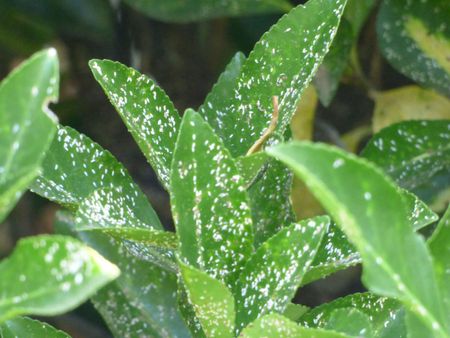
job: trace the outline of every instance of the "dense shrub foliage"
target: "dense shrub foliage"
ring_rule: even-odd
[[[380,48],[393,67],[418,84],[385,92],[368,91],[376,103],[373,121],[374,134],[358,155],[329,144],[309,142],[313,113],[308,106],[313,85],[322,104],[329,106],[350,63],[355,73],[364,76],[355,56],[359,31],[375,5],[374,1],[313,0],[292,9],[288,1],[187,1],[173,8],[170,1],[126,1],[153,17],[171,21],[192,21],[216,16],[281,11],[287,12],[259,41],[249,55],[235,54],[199,109],[188,109],[181,115],[164,91],[150,78],[116,61],[91,60],[89,67],[169,195],[176,232],[166,231],[145,195],[120,162],[112,154],[86,136],[60,123],[47,106],[58,99],[59,75],[58,57],[54,48],[38,52],[13,71],[0,85],[0,221],[4,220],[24,191],[29,190],[61,205],[54,227],[57,234],[31,237],[19,241],[13,253],[0,263],[0,337],[69,337],[64,333],[25,315],[57,315],[71,310],[89,298],[115,337],[337,337],[450,337],[450,212],[447,208],[450,185],[450,123],[448,119],[450,88],[450,7],[447,0],[422,1],[384,0],[378,10],[377,29]],[[291,302],[300,287],[357,264],[363,264],[362,281],[368,292],[353,294],[313,308]],[[313,195],[323,209],[322,215],[303,217],[294,211],[297,190],[292,191],[293,175],[305,183],[300,198]],[[291,129],[293,117],[300,117],[303,124]]]

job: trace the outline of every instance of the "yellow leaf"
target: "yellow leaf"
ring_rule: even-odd
[[[412,85],[375,94],[375,109],[373,119],[373,131],[375,132],[394,123],[406,120],[423,119],[450,119],[450,100],[442,96],[431,90],[425,89]]]

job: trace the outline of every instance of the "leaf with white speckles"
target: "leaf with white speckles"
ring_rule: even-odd
[[[264,174],[265,168],[264,167],[269,161],[268,155],[263,152],[257,152],[247,156],[241,156],[235,159],[239,172],[247,186],[248,187],[255,183],[255,182],[261,178],[260,175]]]
[[[433,120],[431,121],[407,121],[392,125],[382,130],[371,139],[363,151],[361,155],[380,167],[402,187],[414,192],[426,202],[435,197],[439,191],[450,188],[450,120]]]
[[[303,91],[308,85],[321,61],[327,52],[336,32],[346,1],[342,0],[309,0],[305,6],[298,6],[280,19],[259,41],[243,65],[234,87],[226,98],[218,102],[208,101],[212,104],[203,106],[202,115],[223,140],[226,146],[234,157],[246,154],[249,149],[261,136],[269,124],[272,117],[273,108],[272,101],[272,96],[278,96],[280,104],[280,115],[277,130],[282,135],[289,125]]]
[[[312,309],[302,316],[298,322],[300,325],[308,327],[334,329],[330,326],[333,319],[333,311],[340,309],[355,309],[369,317],[372,328],[372,336],[379,338],[407,338],[404,320],[404,311],[402,306],[398,301],[391,299],[377,296],[370,293],[356,293],[321,305]]]
[[[144,194],[134,182],[124,167],[116,159],[112,154],[84,135],[68,127],[59,126],[58,132],[42,165],[43,170],[40,176],[32,186],[32,191],[58,203],[71,208],[77,208],[84,200],[89,197],[92,209],[96,211],[96,217],[114,224],[119,224],[127,222],[122,215],[129,216],[130,212],[139,220],[141,224],[158,229],[162,228],[158,218]],[[109,193],[93,194],[97,189],[103,189],[103,193],[109,189]]]
[[[228,151],[206,122],[201,118],[199,114],[191,110],[187,110],[184,116],[176,146],[172,168],[171,187],[171,204],[176,227],[180,242],[179,248],[180,256],[184,262],[206,272],[216,279],[223,281],[228,285],[233,284],[253,249],[253,239],[252,222],[246,192],[243,186],[244,182],[238,173],[236,166]]]
[[[413,229],[417,231],[437,221],[439,216],[431,210],[425,203],[412,193],[404,189],[399,188],[398,191],[402,195],[407,211],[408,215],[408,219]]]
[[[28,314],[43,315],[54,315],[63,313],[76,307],[86,300],[100,288],[117,277],[119,273],[118,268],[106,260],[95,251],[76,240],[68,237],[43,235],[24,239],[20,241],[11,255],[0,263],[0,313],[0,322],[18,315]]]
[[[258,246],[276,233],[282,228],[290,225],[295,219],[295,215],[291,203],[290,197],[292,186],[293,173],[285,165],[272,159],[268,159],[267,164],[260,173],[261,177],[252,185],[248,191],[249,196],[255,235],[255,246]]]
[[[114,335],[118,337],[156,337],[160,338],[167,337],[190,337],[189,331],[184,322],[178,310],[176,263],[170,264],[157,262],[151,247],[128,240],[117,239],[105,233],[89,231],[76,232],[78,226],[75,221],[75,217],[66,212],[59,212],[56,226],[54,227],[76,235],[89,245],[97,250],[105,257],[116,264],[121,269],[122,273],[118,279],[97,293],[91,300],[105,320]]]
[[[349,336],[340,333],[318,329],[302,327],[287,318],[277,314],[273,313],[264,316],[256,320],[245,328],[239,336],[241,338],[289,338],[293,337],[298,338],[349,338]]]
[[[377,19],[377,32],[381,51],[390,63],[400,72],[426,87],[433,88],[450,97],[450,61],[448,57],[450,50],[450,27],[449,22],[450,4],[449,0],[423,0],[419,1],[385,0],[382,4]]]
[[[244,327],[257,318],[271,312],[283,313],[297,290],[305,273],[313,260],[323,236],[330,222],[329,218],[325,216],[318,217],[296,223],[284,228],[260,246],[244,267],[234,291],[236,299],[237,327],[239,331]]]
[[[26,317],[17,317],[6,321],[0,325],[0,338],[18,338],[22,337],[31,338],[70,338],[70,336],[63,332],[52,327],[49,324]]]
[[[268,153],[287,164],[304,181],[356,247],[361,255],[363,263],[363,283],[376,294],[397,298],[402,301],[407,309],[416,314],[423,324],[434,330],[436,336],[446,337],[445,330],[446,325],[442,301],[438,292],[438,287],[434,274],[431,256],[421,236],[414,233],[409,223],[406,204],[393,182],[369,162],[331,146],[306,142],[293,142],[289,144],[280,145],[269,149]]]
[[[178,279],[178,303],[180,312],[186,324],[189,328],[191,332],[193,337],[198,338],[207,338],[203,330],[200,322],[195,313],[195,311],[192,305],[189,301],[185,286],[182,279],[180,273]]]
[[[288,0],[223,0],[219,1],[201,0],[168,1],[152,0],[125,0],[126,3],[150,17],[159,20],[171,22],[189,22],[227,16],[254,15],[275,12],[281,12],[289,10],[291,6]]]
[[[361,263],[360,255],[349,241],[344,233],[332,222],[324,235],[315,257],[311,265],[308,269],[302,281],[302,285],[305,285],[314,281],[325,277],[331,274],[354,265]]]
[[[40,164],[55,134],[57,121],[55,116],[46,106],[51,102],[56,101],[58,97],[59,75],[58,61],[55,49],[50,49],[37,53],[14,70],[0,85],[0,223],[4,219],[24,191],[38,174]]]
[[[136,71],[117,62],[106,60],[91,60],[89,64],[95,77],[116,109],[143,153],[157,174],[164,187],[169,189],[170,167],[180,121],[180,117],[173,104],[164,91],[160,88],[148,77]]]
[[[445,213],[439,222],[437,228],[430,239],[428,245],[432,255],[436,274],[444,304],[446,312],[447,323],[449,324],[447,328],[450,330],[450,256],[450,204]]]
[[[325,234],[314,260],[302,281],[303,286],[307,284],[343,269],[361,263],[361,259],[359,254],[354,247],[348,240],[345,234],[333,222]],[[408,213],[408,220],[414,230],[418,230],[436,221],[438,217],[435,213],[430,210],[428,206],[411,193],[403,189],[399,189],[405,200]]]
[[[342,76],[348,64],[350,54],[355,38],[350,24],[347,20],[342,19],[337,32],[335,39],[334,39],[329,52],[325,57],[316,74],[314,80],[314,84],[317,90],[319,99],[324,106],[328,107],[330,104],[336,93]],[[358,0],[358,2],[363,2],[365,1]]]
[[[217,337],[230,338],[234,337],[235,313],[233,296],[228,288],[221,282],[211,277],[204,272],[180,262],[179,265],[182,278],[185,286],[188,299],[192,305],[203,330],[207,337]]]
[[[341,308],[339,309],[332,309],[329,320],[324,328],[330,330],[343,333],[349,336],[357,338],[373,338],[372,331],[373,331],[371,321],[367,315],[357,309],[353,308]]]
[[[242,67],[246,60],[245,54],[237,52],[230,61],[211,90],[208,94],[203,104],[198,109],[199,114],[203,116],[207,115],[209,110],[211,110],[214,106],[219,105],[230,96],[235,86],[242,68]],[[217,127],[223,127],[228,126],[233,123],[233,118],[230,116],[223,116],[223,120],[217,121]]]

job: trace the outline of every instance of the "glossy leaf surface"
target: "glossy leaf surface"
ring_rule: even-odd
[[[381,51],[391,64],[400,72],[426,87],[430,87],[450,97],[450,61],[448,57],[450,50],[450,27],[448,23],[448,14],[450,10],[450,3],[446,0],[427,0],[417,1],[387,0],[382,3],[378,17],[377,30]]]
[[[336,32],[346,0],[311,0],[304,6],[298,6],[280,19],[261,39],[256,45],[242,67],[233,89],[225,99],[203,106],[202,115],[221,138],[234,157],[246,154],[249,149],[261,136],[270,122],[274,108],[272,104],[272,96],[278,96],[280,104],[280,115],[277,127],[279,134],[283,134],[289,125],[303,91],[308,85],[326,53]]]
[[[256,320],[243,330],[239,337],[244,338],[287,338],[291,337],[302,338],[349,338],[349,336],[331,331],[301,327],[294,322],[278,314],[269,314]]]
[[[269,153],[289,165],[299,177],[301,177],[357,248],[363,259],[363,281],[368,288],[378,294],[397,298],[429,328],[434,330],[436,336],[446,337],[445,328],[446,324],[442,302],[439,296],[430,255],[422,238],[414,232],[407,219],[407,213],[404,200],[393,183],[371,164],[350,154],[329,146],[304,142],[294,142],[290,144],[282,145],[270,149]],[[384,203],[389,199],[389,204]]]
[[[148,77],[141,74],[132,68],[127,67],[117,62],[106,60],[91,60],[89,64],[95,77],[116,109],[143,153],[157,174],[164,187],[168,190],[170,175],[170,167],[180,121],[179,115],[173,104],[164,91],[160,88]]]
[[[407,338],[404,320],[404,311],[400,303],[392,299],[377,296],[370,293],[356,293],[319,306],[309,311],[300,318],[299,323],[300,325],[308,327],[327,328],[331,329],[336,318],[333,313],[337,310],[343,309],[347,311],[350,309],[355,309],[369,317],[372,331],[370,333],[373,337],[382,338]],[[346,324],[352,324],[351,322]]]
[[[70,338],[70,336],[63,332],[54,328],[48,324],[43,322],[38,321],[27,317],[17,317],[6,321],[0,325],[0,338],[15,338],[19,337],[36,338],[40,338],[44,337],[49,338]]]
[[[119,224],[128,221],[121,216],[131,213],[148,227],[162,228],[157,216],[153,210],[146,197],[133,181],[126,170],[116,159],[112,154],[84,135],[68,127],[58,127],[58,132],[42,165],[43,171],[32,187],[33,191],[51,200],[74,209],[82,202],[88,197],[98,217],[109,219],[116,218],[114,222]],[[106,189],[101,193],[93,194],[97,189]]]
[[[59,86],[59,67],[56,52],[53,48],[37,53],[17,68],[5,79],[0,83],[0,223],[17,201],[23,192],[38,174],[39,167],[55,133],[57,121],[55,116],[47,107],[48,103],[57,101]]]
[[[171,189],[171,202],[173,214],[180,242],[179,251],[183,261],[230,285],[235,281],[243,266],[253,250],[253,234],[252,223],[247,195],[234,161],[221,141],[214,133],[209,125],[201,118],[199,114],[191,110],[187,110],[183,119],[175,151],[172,170]]]
[[[235,313],[233,296],[227,287],[221,282],[211,277],[206,273],[182,263],[180,263],[181,274],[186,288],[187,297],[192,305],[198,319],[201,324],[203,330],[207,337],[217,337],[230,338],[234,337]]]
[[[237,330],[241,329],[257,318],[271,312],[283,313],[301,283],[303,277],[314,258],[323,235],[329,224],[329,218],[324,216],[303,221],[284,228],[260,246],[246,264],[234,292],[236,298]]]
[[[28,314],[43,315],[54,315],[63,313],[76,307],[93,295],[98,289],[119,276],[118,268],[106,260],[95,251],[76,240],[68,237],[43,235],[24,239],[19,242],[11,256],[0,263],[0,273],[2,277],[0,281],[0,322],[18,315]]]
[[[450,120],[439,120],[437,121],[407,121],[385,128],[373,137],[363,151],[362,155],[380,167],[401,186],[409,190],[416,191],[425,190],[430,195],[448,187],[450,182]],[[440,180],[441,175],[447,178],[444,184],[434,185],[433,180]]]
[[[433,259],[436,275],[445,307],[447,324],[450,323],[450,246],[450,205],[440,221],[437,228],[430,239],[428,243]]]

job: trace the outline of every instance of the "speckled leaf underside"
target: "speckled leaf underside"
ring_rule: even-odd
[[[322,216],[294,224],[281,230],[275,235],[262,244],[250,258],[239,277],[239,281],[234,289],[236,299],[237,329],[240,330],[257,318],[271,312],[283,313],[299,286],[304,275],[314,258],[323,235],[326,231],[330,221],[328,217]]]
[[[11,255],[0,263],[0,291],[0,322],[18,315],[29,314],[50,316],[63,313],[74,308],[84,302],[96,291],[119,275],[119,270],[93,250],[76,240],[69,237],[44,235],[24,239],[20,241]]]
[[[143,153],[157,174],[164,187],[169,189],[170,167],[180,121],[180,116],[165,92],[160,88],[148,77],[136,71],[117,62],[106,60],[91,60],[89,64],[95,77],[116,109]]]
[[[326,53],[336,32],[345,4],[346,0],[311,0],[304,6],[298,6],[280,19],[260,40],[244,63],[233,87],[227,96],[218,95],[217,99],[209,97],[207,104],[203,105],[200,112],[220,137],[233,156],[244,155],[267,128],[273,112],[272,97],[278,95],[280,103],[280,117],[277,129],[282,135],[290,122],[302,93],[307,86]]]
[[[269,153],[289,165],[299,177],[300,176],[357,248],[361,255],[364,267],[363,280],[366,286],[375,293],[396,298],[402,301],[415,321],[420,323],[438,337],[446,337],[447,323],[430,255],[422,237],[414,233],[409,223],[405,203],[394,184],[375,167],[367,162],[333,147],[305,142],[294,142],[270,148]]]
[[[58,98],[59,74],[57,54],[53,48],[36,54],[13,71],[0,85],[0,222],[4,219],[23,192],[38,174],[39,167],[44,155],[50,144],[56,130],[56,117],[48,110],[47,105]]]
[[[259,14],[274,12],[280,12],[288,10],[292,7],[287,0],[224,0],[220,1],[200,0],[166,1],[154,0],[125,0],[126,3],[145,14],[155,19],[172,22],[185,22],[209,19],[217,17]]]
[[[425,87],[430,87],[450,97],[450,60],[448,56],[450,52],[450,27],[449,22],[450,4],[449,0],[423,0],[419,1],[387,0],[382,3],[377,19],[377,28],[379,44],[382,52],[387,59],[397,70]]]
[[[173,215],[180,243],[179,248],[180,256],[184,262],[210,274],[214,278],[223,281],[228,285],[232,285],[253,250],[253,238],[252,223],[247,194],[245,190],[243,181],[230,154],[208,124],[195,111],[187,110],[183,119],[174,155],[171,182],[171,202]]]
[[[450,120],[434,120],[432,121],[407,121],[392,125],[382,130],[372,138],[363,151],[362,155],[380,167],[402,187],[424,196],[426,200],[433,198],[441,191],[450,188]]]

